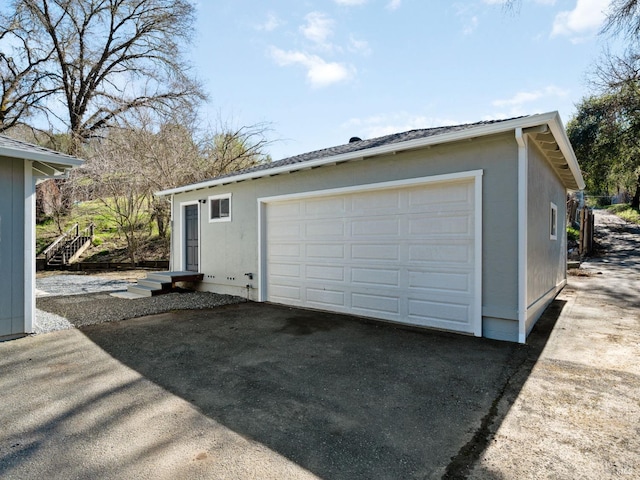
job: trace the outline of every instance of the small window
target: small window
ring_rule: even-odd
[[[552,240],[556,240],[557,238],[557,207],[555,204],[551,203],[550,208],[550,239]]]
[[[212,197],[209,197],[209,222],[230,221],[231,219],[231,210],[230,206],[231,202],[231,196],[230,194],[224,195]]]

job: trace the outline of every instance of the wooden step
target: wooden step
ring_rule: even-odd
[[[202,281],[204,277],[203,273],[180,271],[182,272],[154,272],[148,273],[146,278],[138,280],[137,284],[127,286],[127,291],[133,294],[148,297],[165,293],[169,293],[172,289],[176,282],[193,282]]]
[[[152,272],[147,274],[147,278],[154,281],[175,283],[176,282],[191,282],[202,281],[204,277],[204,274],[196,272],[184,271],[175,271],[173,272],[169,271],[167,272]]]
[[[170,282],[154,280],[151,279],[147,278],[140,279],[137,281],[138,285],[149,287],[156,290],[166,290],[172,288],[172,283]]]

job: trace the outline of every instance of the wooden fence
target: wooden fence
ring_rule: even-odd
[[[592,210],[585,207],[580,210],[580,226],[579,251],[581,256],[588,255],[592,252],[593,248],[594,228],[594,215]]]
[[[585,206],[580,207],[580,203],[575,198],[569,198],[567,201],[567,225],[573,226],[578,224],[580,233],[579,238],[579,245],[578,249],[580,256],[584,256],[588,255],[593,251],[594,227],[594,215],[592,209]]]

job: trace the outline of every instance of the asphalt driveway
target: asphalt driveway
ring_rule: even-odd
[[[350,317],[247,302],[203,311],[182,311],[52,333],[0,344],[0,389],[3,401],[0,418],[0,478],[223,478],[260,478],[387,479],[436,478],[467,464],[484,426],[496,415],[493,406],[524,358],[525,346],[430,331],[413,331],[360,321]]]
[[[482,480],[515,479],[637,479],[640,475],[640,231],[610,216],[597,217],[599,242],[606,254],[588,261],[539,320],[525,346],[438,332],[409,330],[339,315],[260,304],[244,303],[197,311],[178,311],[130,320],[90,325],[77,321],[77,328],[0,343],[0,477],[10,479],[124,479],[368,479],[465,478]],[[108,301],[96,294],[82,303],[109,308]]]

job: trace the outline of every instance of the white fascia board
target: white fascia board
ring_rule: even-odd
[[[563,125],[558,113],[556,112],[556,114],[553,119],[548,122],[548,125],[562,153],[565,158],[575,180],[579,190],[583,190],[585,188],[585,184],[578,162]]]
[[[55,166],[54,168],[64,170],[79,166],[83,164],[84,160],[68,156],[62,154],[39,152],[6,147],[0,147],[0,156],[47,163]]]
[[[289,173],[297,170],[314,168],[327,165],[362,159],[366,157],[372,157],[447,143],[511,131],[518,127],[525,128],[541,125],[560,120],[557,111],[489,124],[480,125],[459,131],[455,131],[407,141],[317,159],[305,162],[295,163],[269,169],[260,170],[234,176],[213,179],[198,183],[155,192],[155,196],[164,196],[192,191],[232,183],[285,173]]]

